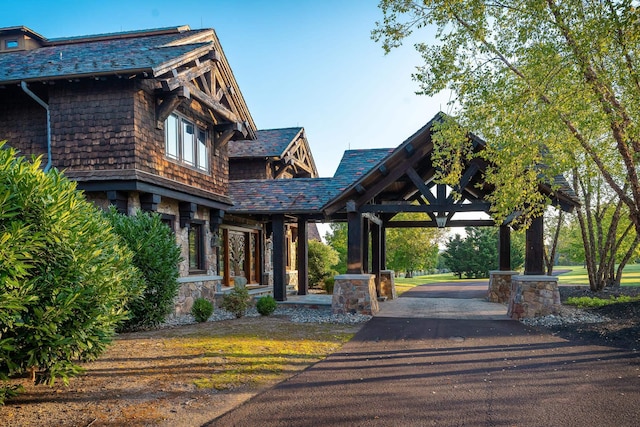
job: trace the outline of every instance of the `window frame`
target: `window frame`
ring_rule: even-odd
[[[205,231],[205,221],[194,220],[189,224],[188,231],[187,244],[188,248],[187,253],[187,259],[189,274],[206,274],[206,247],[205,242],[206,238]],[[192,254],[192,241],[193,241],[193,247],[194,251]],[[194,266],[192,266],[192,261],[195,261]],[[191,239],[197,239],[194,241]]]
[[[209,174],[211,170],[211,162],[210,157],[211,149],[208,142],[209,138],[209,133],[206,128],[199,126],[192,120],[178,113],[174,112],[167,117],[164,124],[165,132],[165,157],[186,167],[199,172]]]

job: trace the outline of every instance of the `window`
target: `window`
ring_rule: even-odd
[[[165,120],[165,146],[166,156],[185,165],[205,172],[209,172],[209,152],[207,142],[207,131],[198,127],[192,122],[183,117],[176,114],[172,114]]]
[[[204,255],[205,251],[204,225],[200,223],[191,222],[188,232],[189,260],[189,272],[193,274],[202,273],[205,271]]]
[[[8,49],[17,49],[19,46],[18,40],[5,40],[5,48]]]

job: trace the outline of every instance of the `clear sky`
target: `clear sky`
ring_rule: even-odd
[[[410,77],[421,59],[410,43],[385,56],[380,45],[371,40],[370,33],[382,16],[376,0],[153,0],[124,1],[120,0],[44,0],[16,1],[1,0],[0,27],[24,25],[47,38],[104,33],[184,25],[194,28],[214,28],[258,129],[267,129],[298,126],[304,126],[320,176],[332,176],[345,149],[395,147],[421,127],[440,110],[446,111],[447,97],[432,98],[415,94],[419,86]],[[426,30],[419,37],[432,37]]]

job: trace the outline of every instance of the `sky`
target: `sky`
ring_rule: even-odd
[[[258,129],[304,127],[319,174],[324,177],[333,175],[345,150],[352,149],[396,147],[440,111],[447,111],[448,97],[444,95],[432,98],[414,93],[420,89],[411,76],[422,60],[409,42],[385,56],[382,46],[371,39],[370,32],[383,17],[376,0],[182,0],[127,1],[117,0],[85,0],[13,1],[1,0],[0,27],[25,26],[47,38],[85,35],[187,25],[193,29],[215,28],[225,54]],[[413,41],[432,41],[433,33],[428,29],[414,37]]]

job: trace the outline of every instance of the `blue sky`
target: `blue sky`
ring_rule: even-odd
[[[258,128],[263,129],[298,126],[305,127],[317,167],[321,176],[332,176],[345,149],[395,147],[423,125],[439,111],[446,110],[447,96],[432,98],[415,94],[419,86],[410,77],[421,59],[410,43],[385,56],[380,45],[371,40],[370,33],[382,16],[375,0],[312,0],[282,1],[218,0],[128,1],[60,0],[42,1],[3,1],[0,27],[24,25],[47,38],[82,35],[184,25],[194,28],[214,28]],[[426,41],[431,35],[428,30],[419,35]]]

